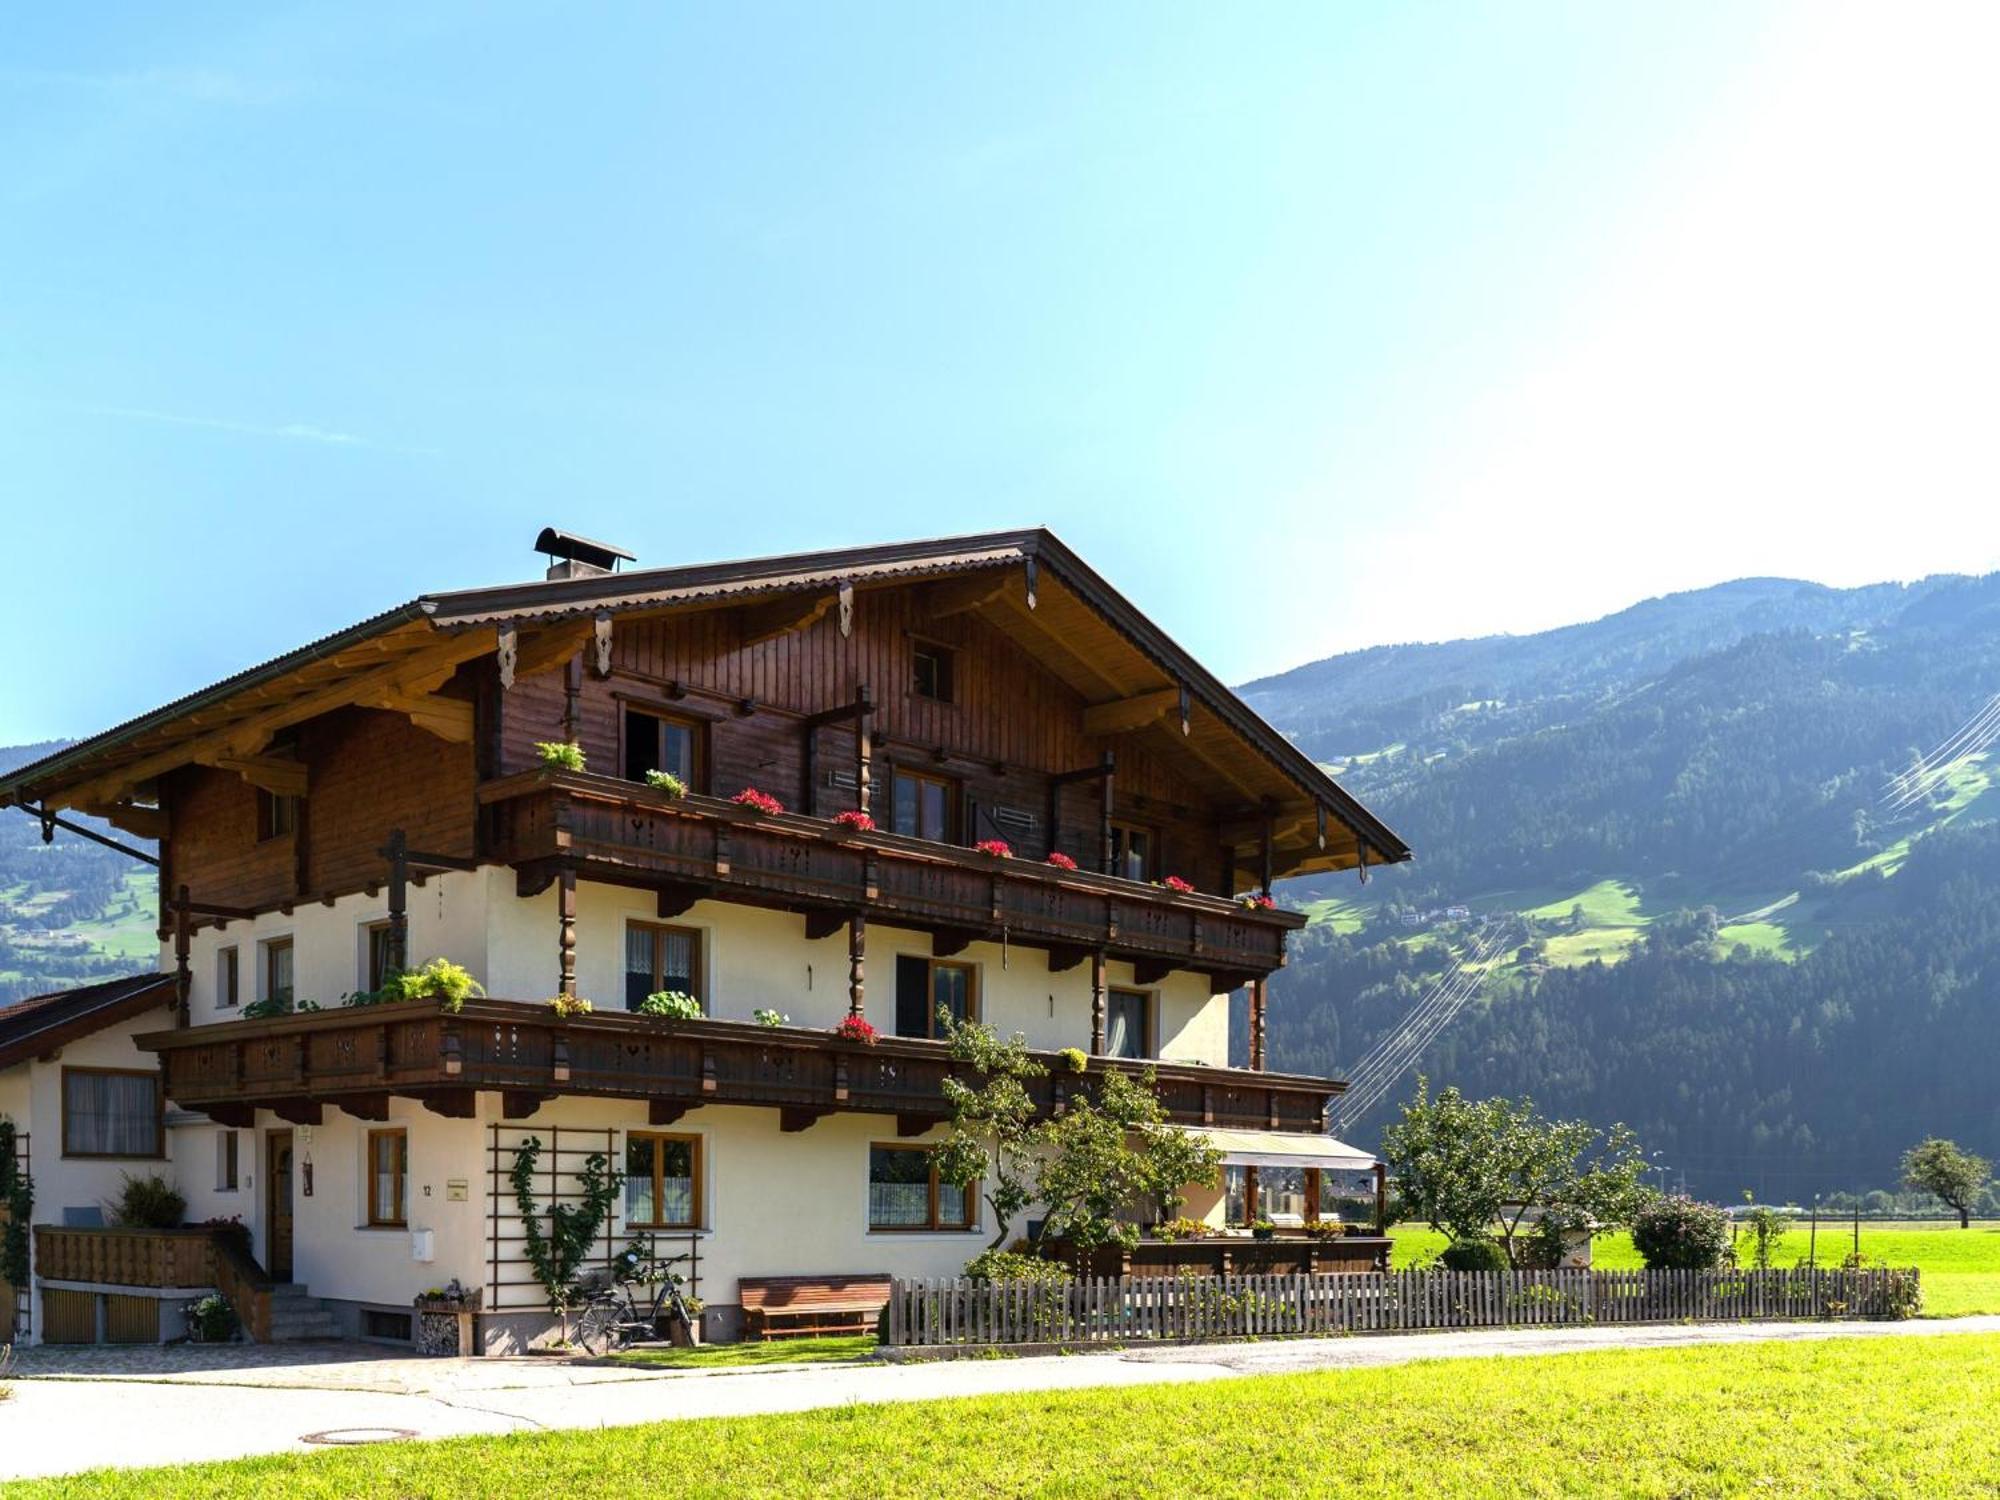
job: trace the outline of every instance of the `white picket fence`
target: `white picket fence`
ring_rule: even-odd
[[[911,1347],[1029,1343],[1086,1344],[1453,1329],[1762,1319],[1897,1318],[1913,1313],[1918,1279],[1915,1270],[1800,1268],[1758,1271],[1602,1271],[1579,1269],[1494,1273],[1433,1270],[1361,1274],[1138,1277],[990,1284],[961,1279],[895,1279],[885,1321],[889,1345]]]

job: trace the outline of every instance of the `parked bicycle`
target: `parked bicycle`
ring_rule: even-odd
[[[578,1344],[594,1356],[640,1344],[662,1342],[662,1324],[670,1330],[677,1327],[686,1341],[692,1343],[693,1315],[681,1293],[687,1279],[671,1268],[692,1258],[688,1253],[660,1258],[640,1241],[636,1240],[614,1259],[607,1284],[589,1296],[576,1327]]]

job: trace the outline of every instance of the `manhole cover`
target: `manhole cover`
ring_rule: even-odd
[[[329,1445],[359,1445],[417,1438],[418,1434],[413,1430],[389,1427],[360,1427],[323,1431],[305,1435],[299,1440],[310,1444]]]

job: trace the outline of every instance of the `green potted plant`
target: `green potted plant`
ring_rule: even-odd
[[[691,994],[675,991],[660,991],[647,995],[640,1005],[639,1013],[650,1016],[684,1020],[701,1019],[704,1014],[701,1002]]]
[[[586,768],[586,757],[582,746],[574,741],[564,742],[536,742],[535,748],[543,764],[548,767],[582,773]]]
[[[1267,1219],[1259,1219],[1252,1224],[1251,1231],[1253,1239],[1267,1241],[1275,1239],[1277,1230],[1275,1223]]]

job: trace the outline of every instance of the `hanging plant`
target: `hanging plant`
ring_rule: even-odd
[[[768,815],[782,814],[785,810],[782,803],[775,797],[752,787],[742,790],[729,800],[734,803]]]
[[[540,1211],[533,1195],[533,1180],[542,1147],[538,1137],[531,1135],[516,1150],[510,1178],[523,1229],[525,1254],[548,1299],[548,1305],[562,1320],[562,1343],[569,1343],[568,1317],[577,1300],[579,1270],[610,1213],[623,1184],[623,1175],[613,1169],[605,1152],[590,1152],[577,1174],[583,1201],[575,1206],[553,1203],[548,1207],[549,1231],[543,1234]]]

